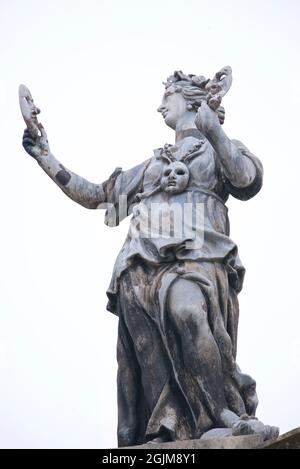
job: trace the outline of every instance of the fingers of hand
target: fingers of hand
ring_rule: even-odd
[[[29,138],[33,140],[35,143],[36,141],[38,138],[38,137],[34,135],[30,132],[28,128],[27,127],[24,131],[23,136],[23,138]]]
[[[23,136],[23,140],[22,142],[23,146],[26,151],[30,156],[35,157],[37,156],[39,152],[38,147],[38,143],[32,136],[28,129],[25,129]]]
[[[32,139],[28,137],[26,138],[25,136],[23,139],[23,144],[24,148],[25,146],[29,147],[30,146],[32,147],[36,145],[36,142]]]
[[[220,107],[217,111],[218,116],[219,120],[220,123],[223,124],[225,120],[225,109],[222,107]]]
[[[212,97],[209,100],[208,104],[210,108],[214,111],[216,111],[219,107],[221,103],[222,98],[220,96],[216,95]]]
[[[34,138],[33,137],[29,130],[27,128],[24,130],[23,139],[23,145],[25,148],[25,144],[27,146],[35,146],[37,143],[36,139]]]
[[[23,146],[25,150],[28,154],[34,158],[37,158],[40,154],[40,152],[38,148],[34,146],[28,145],[27,145],[23,143]]]

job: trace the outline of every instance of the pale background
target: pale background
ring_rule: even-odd
[[[52,151],[64,165],[95,182],[105,181],[117,165],[127,169],[152,155],[152,149],[173,142],[173,135],[156,111],[163,91],[162,81],[176,69],[212,77],[222,66],[232,65],[234,79],[233,86],[223,102],[226,109],[225,129],[230,137],[239,139],[261,158],[265,168],[264,188],[257,197],[246,203],[230,198],[229,205],[233,239],[238,242],[241,257],[247,269],[244,289],[240,296],[241,307],[238,360],[242,369],[257,379],[260,402],[257,414],[264,422],[279,425],[283,432],[300,425],[299,246],[299,86],[300,2],[296,0],[194,0],[115,1],[95,0],[0,0],[0,42],[1,209],[0,347],[0,447],[49,448],[116,447],[117,406],[116,401],[116,358],[117,319],[106,311],[106,292],[115,258],[126,234],[128,220],[115,229],[103,225],[103,212],[87,210],[69,200],[22,149],[21,141],[24,125],[18,106],[18,85],[23,82],[30,88],[37,104],[42,108],[41,120],[47,130]]]

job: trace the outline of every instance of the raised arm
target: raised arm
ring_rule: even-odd
[[[21,112],[27,128],[24,132],[23,141],[23,146],[27,153],[33,157],[52,180],[59,186],[61,190],[73,200],[87,208],[98,208],[100,204],[107,202],[103,184],[94,184],[81,177],[67,169],[54,157],[50,150],[47,136],[42,124],[39,123],[37,117],[40,112],[39,108],[35,104],[28,88],[24,85],[20,85],[19,90],[19,100]]]
[[[105,198],[105,193],[103,188],[103,184],[95,184],[89,181],[67,169],[54,157],[50,150],[47,135],[42,125],[38,124],[41,135],[37,135],[33,136],[27,128],[24,132],[23,141],[23,146],[27,153],[34,158],[46,173],[58,186],[64,193],[74,201],[87,208],[94,209],[98,208],[99,204],[106,202]]]
[[[225,176],[232,186],[242,189],[251,186],[257,177],[258,169],[262,174],[262,168],[257,158],[250,154],[249,150],[239,142],[235,140],[230,140],[223,130],[220,124],[217,113],[210,108],[206,102],[203,102],[199,108],[195,122],[200,131],[204,134],[214,149],[221,164]]]
[[[128,170],[124,171],[120,168],[116,168],[114,172],[101,184],[95,184],[89,181],[67,169],[54,157],[50,150],[47,136],[44,127],[38,122],[37,115],[41,112],[35,105],[29,89],[25,85],[20,85],[19,92],[20,108],[27,128],[24,132],[23,141],[23,146],[27,153],[33,157],[47,174],[60,188],[64,193],[74,201],[87,208],[94,209],[98,208],[107,209],[104,222],[110,226],[115,226],[130,213],[134,204],[138,203],[137,194],[143,191],[143,180],[145,171],[150,161],[149,159]]]

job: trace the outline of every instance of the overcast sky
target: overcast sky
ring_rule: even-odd
[[[100,448],[116,446],[117,407],[116,394],[116,358],[117,318],[106,310],[106,293],[115,259],[126,235],[129,219],[115,229],[103,225],[103,212],[86,210],[66,197],[22,149],[21,142],[24,125],[18,106],[18,85],[23,82],[30,88],[36,103],[43,110],[40,119],[46,128],[52,152],[66,167],[95,182],[104,182],[117,165],[127,169],[150,157],[153,149],[174,141],[174,135],[156,111],[163,92],[162,82],[176,69],[211,77],[224,65],[233,67],[233,86],[223,102],[226,109],[225,130],[230,137],[239,139],[262,160],[265,170],[264,188],[255,198],[247,202],[230,199],[228,203],[232,237],[238,244],[241,258],[247,270],[244,289],[240,295],[240,317],[238,360],[240,367],[256,379],[260,402],[257,414],[265,423],[280,426],[282,433],[300,425],[299,389],[300,385],[299,208],[299,86],[300,2],[296,0],[154,0],[150,1],[118,0],[0,0],[0,45],[1,67],[0,84],[1,180],[2,203],[0,289],[0,446],[31,448]]]

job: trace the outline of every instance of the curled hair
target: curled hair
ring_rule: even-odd
[[[198,87],[186,81],[180,81],[173,85],[175,89],[175,92],[181,93],[184,98],[185,99],[190,110],[197,111],[203,101],[207,102],[210,95],[208,90]],[[216,111],[221,125],[223,125],[225,118],[225,111],[223,107],[219,107]]]
[[[180,82],[176,83],[177,92],[181,92],[182,95],[187,102],[187,104],[191,105],[193,109],[197,111],[199,107],[200,107],[203,100],[207,100],[208,95],[208,91],[204,89],[202,89],[188,82],[182,82],[184,81]]]
[[[184,98],[187,102],[187,106],[189,110],[197,110],[201,105],[204,100],[209,104],[210,108],[217,112],[221,124],[224,124],[225,114],[224,108],[220,107],[223,96],[227,93],[231,86],[232,82],[232,70],[230,66],[225,66],[215,74],[214,79],[208,79],[201,75],[185,74],[181,71],[175,71],[173,75],[169,76],[165,84],[167,88],[172,85],[174,86],[176,92],[181,92]]]

